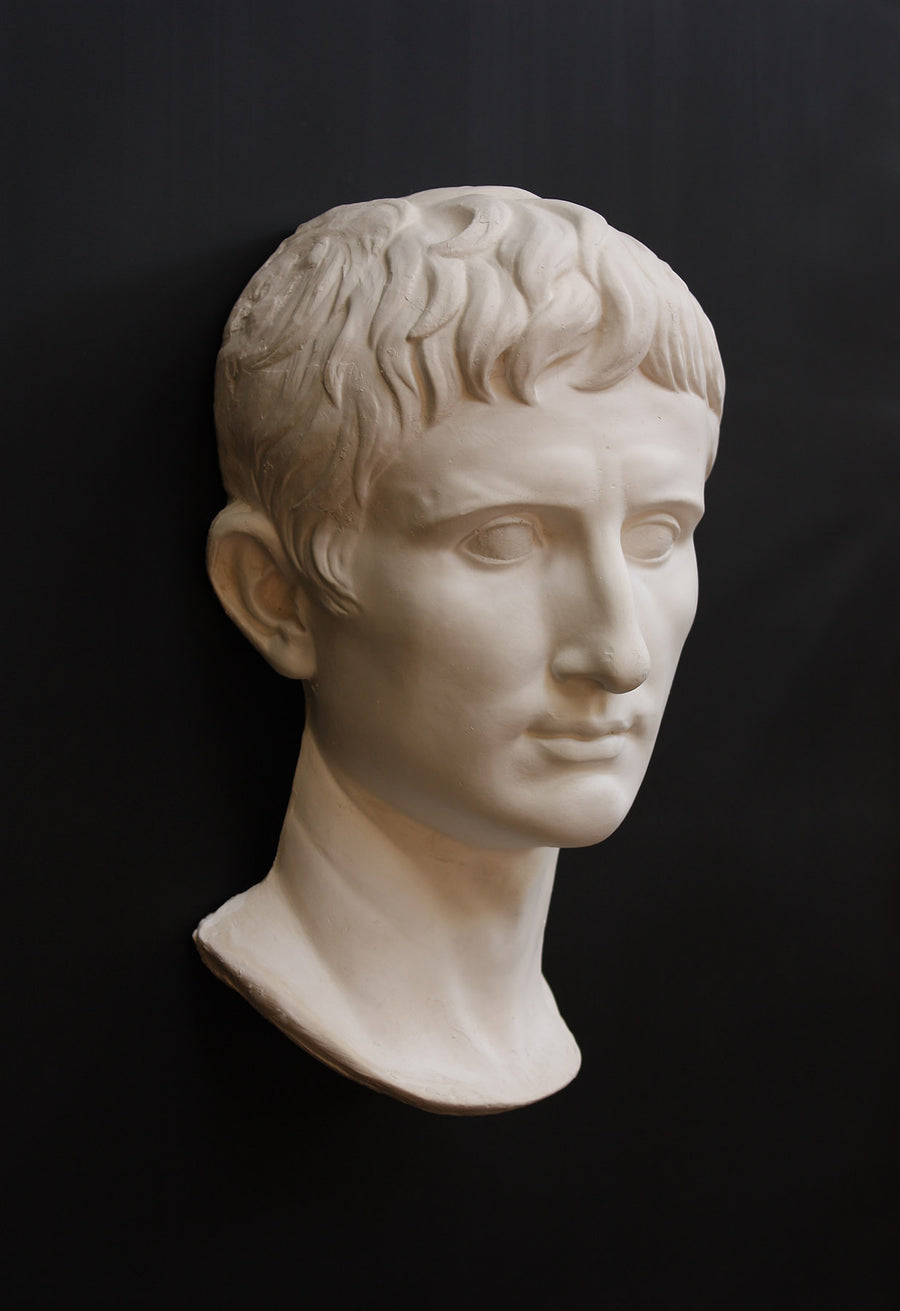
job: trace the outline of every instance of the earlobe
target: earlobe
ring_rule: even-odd
[[[207,564],[211,580],[224,609],[245,635],[278,672],[289,678],[310,679],[316,672],[314,641],[308,625],[309,604],[297,573],[286,557],[277,533],[267,516],[242,502],[233,501],[214,519],[208,539]]]

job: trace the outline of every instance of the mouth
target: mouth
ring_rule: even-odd
[[[616,720],[612,721],[582,721],[567,725],[561,725],[557,722],[540,722],[527,733],[540,742],[545,751],[557,758],[578,763],[587,763],[617,758],[625,748],[627,736],[634,726],[634,720]]]

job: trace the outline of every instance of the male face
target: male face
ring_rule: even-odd
[[[316,633],[317,674],[309,689],[309,719],[324,757],[345,787],[372,795],[425,825],[473,847],[584,846],[605,839],[626,816],[645,772],[680,652],[695,613],[697,582],[692,533],[702,513],[704,481],[718,422],[699,397],[664,390],[637,372],[605,392],[575,391],[557,370],[541,380],[535,407],[503,395],[493,404],[464,400],[446,420],[408,444],[375,485],[353,557],[353,582],[360,609],[349,616],[320,615]]]

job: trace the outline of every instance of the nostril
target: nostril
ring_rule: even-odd
[[[649,674],[649,662],[642,660],[637,660],[626,669],[618,668],[611,669],[606,684],[609,690],[624,692],[632,691],[641,686],[646,680]]]
[[[598,671],[597,679],[609,692],[623,693],[634,690],[646,680],[649,672],[648,662],[639,658],[628,660],[612,660]]]
[[[619,693],[633,690],[645,683],[650,671],[649,654],[645,647],[634,647],[624,651],[609,647],[592,651],[588,648],[573,645],[561,650],[551,664],[551,672],[555,680],[559,682],[581,679],[597,683],[609,691]]]

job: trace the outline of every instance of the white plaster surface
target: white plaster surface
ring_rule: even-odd
[[[217,372],[217,421],[228,504],[210,530],[209,574],[228,613],[276,669],[304,683],[307,723],[277,856],[268,877],[203,920],[194,937],[206,963],[303,1048],[353,1079],[427,1109],[462,1115],[501,1111],[546,1097],[575,1077],[581,1057],[541,971],[542,941],[559,848],[602,842],[625,818],[644,775],[698,594],[693,535],[716,445],[724,384],[713,331],[685,285],[657,258],[586,209],[504,188],[459,188],[337,209],[297,230],[253,279],[230,318]]]

